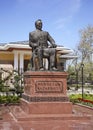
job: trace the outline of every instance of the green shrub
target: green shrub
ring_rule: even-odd
[[[8,95],[10,96],[0,96],[0,104],[5,103],[19,103],[20,102],[20,98],[17,96],[12,96]]]
[[[86,103],[80,102],[81,101],[77,99],[82,98],[82,94],[73,94],[69,96],[71,102],[74,103],[82,103],[88,105],[89,104],[90,106],[90,103]],[[84,93],[83,98],[87,100],[93,101],[93,95],[91,94],[85,94]],[[91,106],[93,106],[92,103]]]
[[[73,103],[77,103],[78,102],[78,98],[81,98],[81,94],[73,94],[69,96],[71,102]]]

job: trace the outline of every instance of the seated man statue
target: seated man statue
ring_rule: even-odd
[[[39,18],[35,23],[36,30],[34,31],[29,33],[29,46],[32,47],[32,57],[31,61],[32,65],[32,69],[35,70],[35,62],[34,64],[35,60],[36,55],[37,56],[39,61],[39,70],[44,70],[43,62],[43,58],[47,58],[48,57],[49,62],[49,66],[48,70],[52,70],[55,71],[57,70],[55,66],[56,56],[56,49],[55,49],[57,46],[55,43],[54,39],[52,38],[48,32],[42,30],[42,22]],[[50,42],[50,46],[49,44]]]

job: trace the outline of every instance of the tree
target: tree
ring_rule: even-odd
[[[23,73],[21,72],[22,73],[18,73],[18,71],[14,70],[11,71],[3,69],[2,67],[0,70],[0,92],[6,92],[6,94],[7,96],[9,91],[13,92],[13,94],[16,93],[17,94],[21,94],[19,95],[20,97],[23,91]],[[11,77],[12,78],[12,82],[11,83],[13,87],[12,89],[10,86],[10,82],[6,82],[9,81],[10,81]],[[6,76],[2,78],[2,74],[6,72],[8,74]]]
[[[8,84],[6,83],[10,78],[12,76],[12,72],[11,72],[7,70],[2,69],[4,68],[0,68],[0,92],[6,92],[6,96],[8,94],[9,88]],[[5,72],[9,73],[8,74],[8,75],[2,78],[2,74]]]
[[[81,68],[82,63],[84,66],[84,74],[83,72],[84,81],[86,82],[91,80],[92,81],[93,80],[92,77],[93,64],[93,60],[92,56],[93,52],[93,27],[89,25],[87,27],[82,29],[78,32],[80,32],[80,41],[78,45],[78,49],[79,53],[81,56],[80,60],[79,58],[80,64],[79,62]]]
[[[20,98],[22,95],[21,95],[23,92],[23,82],[24,84],[23,77],[23,73],[21,72],[22,73],[17,73],[19,72],[14,70],[14,82],[13,82],[15,90],[18,96],[19,94]]]
[[[78,49],[82,56],[81,59],[82,57],[82,63],[83,61],[87,61],[91,62],[92,58],[93,46],[93,27],[89,25],[85,28],[80,30],[80,41],[78,47]]]
[[[68,73],[70,74],[68,78],[68,79],[72,79],[73,76],[75,79],[75,75],[76,77],[77,89],[78,87],[78,82],[81,81],[82,77],[81,70],[82,72],[82,65],[81,67],[82,63],[84,65],[83,70],[84,71],[83,74],[83,78],[84,82],[91,81],[93,81],[93,77],[92,74],[93,76],[92,70],[93,72],[93,60],[92,62],[93,58],[92,60],[93,46],[93,27],[89,25],[87,27],[82,29],[79,31],[80,35],[80,39],[79,43],[77,47],[77,51],[76,49],[74,52],[76,56],[77,54],[78,58],[73,59],[71,66],[68,67]],[[72,77],[72,73],[74,74]],[[73,73],[74,72],[76,73]]]
[[[69,65],[68,68],[68,70],[67,71],[69,75],[68,76],[68,84],[73,84],[71,83],[75,82],[75,70],[74,66]]]

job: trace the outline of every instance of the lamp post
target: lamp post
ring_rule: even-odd
[[[76,69],[76,85],[75,90],[78,90],[78,69]]]
[[[83,69],[84,65],[85,64],[81,63],[81,68],[82,70],[81,71],[82,75],[81,73],[82,77],[82,98],[83,100],[84,88],[84,82],[83,78],[84,80],[83,75]]]
[[[0,68],[0,81],[2,78],[3,68]]]

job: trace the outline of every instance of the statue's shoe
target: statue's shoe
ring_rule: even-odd
[[[53,67],[49,70],[52,71],[57,71],[59,70],[55,67]]]
[[[35,71],[35,67],[34,67],[30,69],[33,71]]]
[[[44,71],[44,68],[40,68],[40,71]]]

